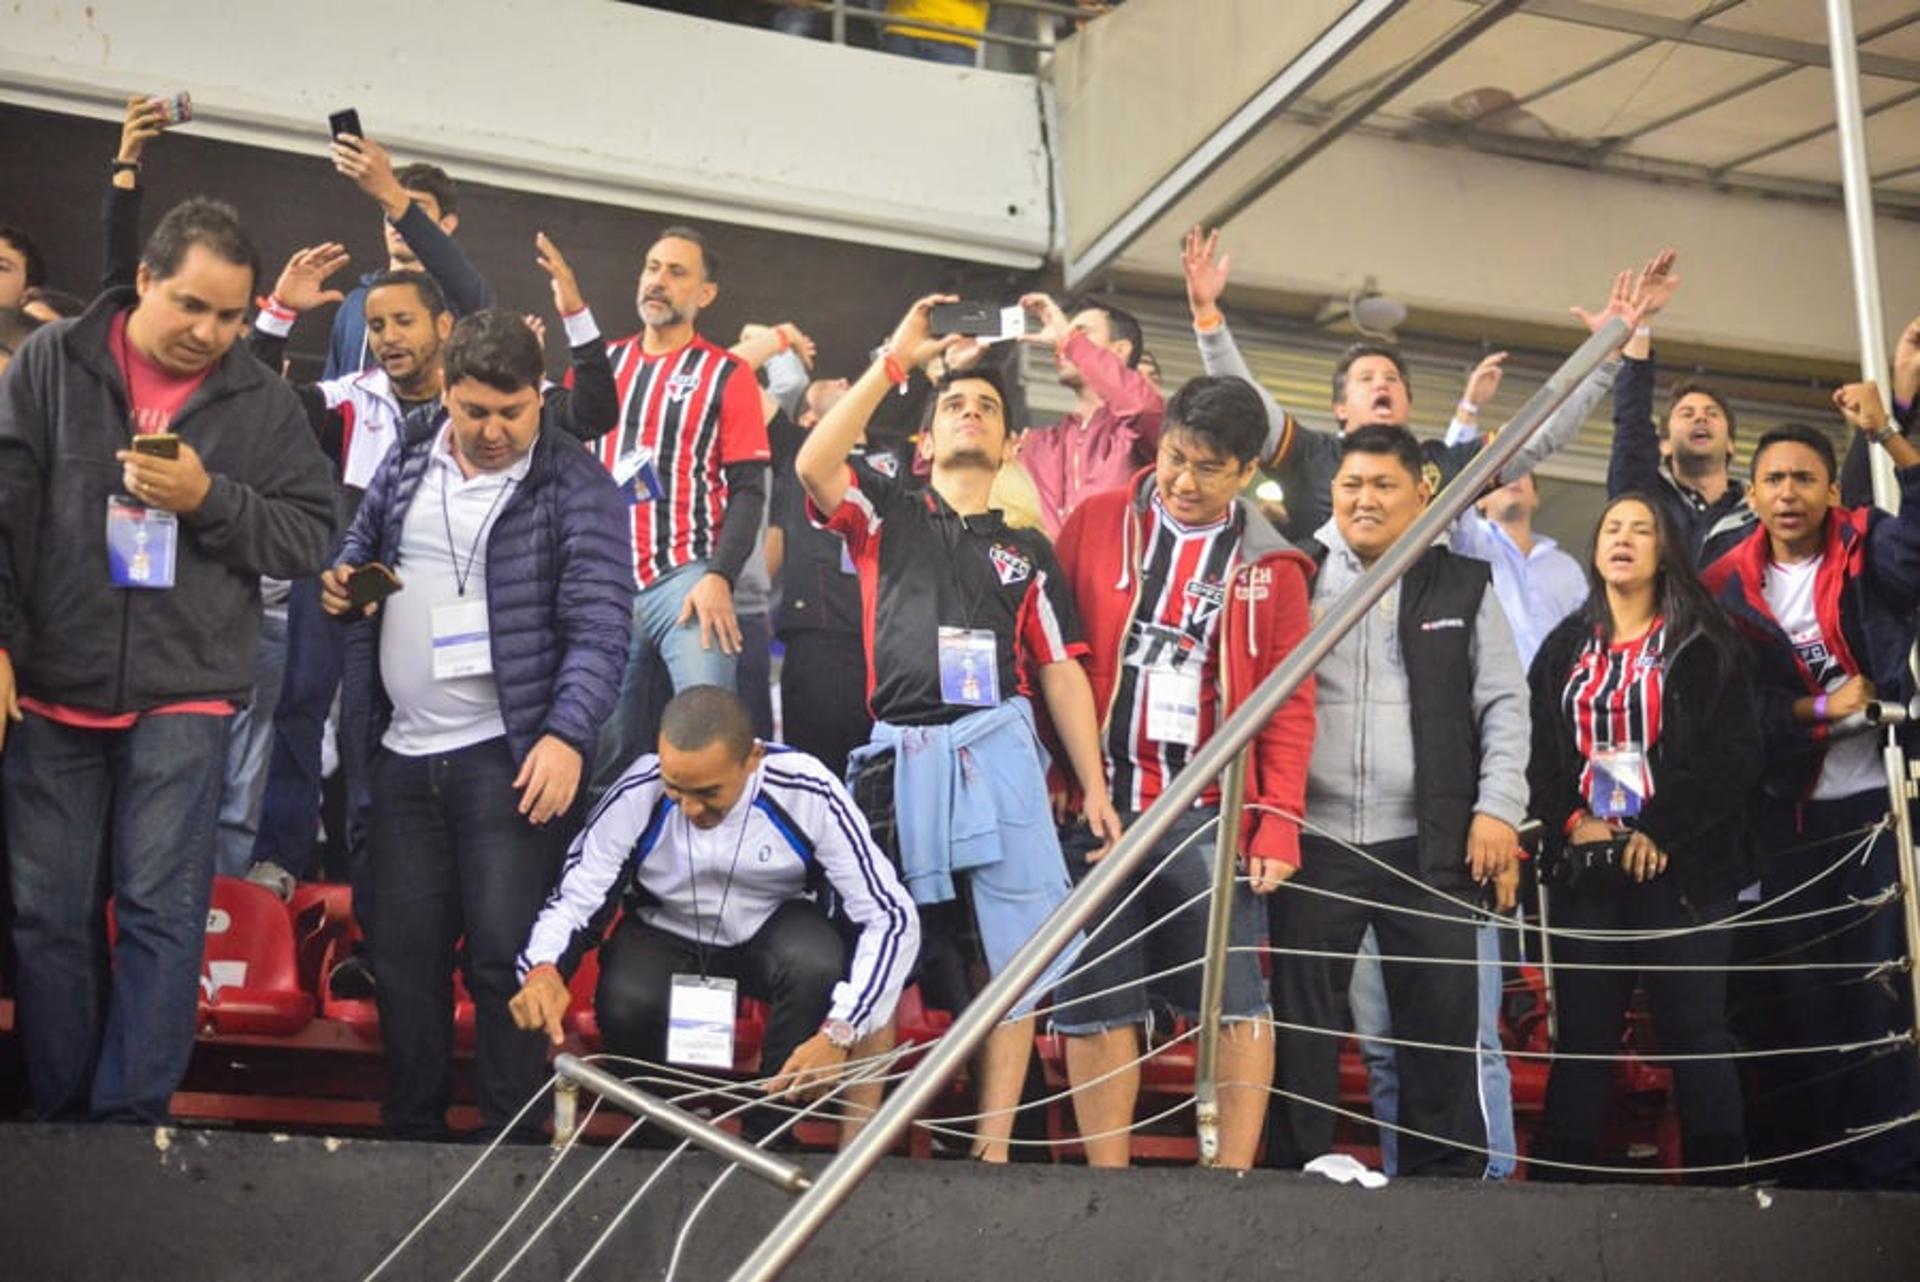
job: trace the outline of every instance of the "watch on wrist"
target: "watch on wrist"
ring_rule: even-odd
[[[824,1035],[831,1045],[842,1050],[850,1050],[856,1040],[856,1030],[849,1021],[838,1019],[827,1019],[820,1027],[819,1032]]]
[[[109,163],[110,172],[118,173],[123,171],[137,173],[141,170],[141,163],[136,160],[125,160],[116,156]]]

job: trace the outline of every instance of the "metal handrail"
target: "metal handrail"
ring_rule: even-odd
[[[1625,320],[1615,316],[1575,351],[1382,556],[1329,610],[1293,651],[1195,753],[1158,798],[969,1005],[853,1141],[843,1149],[732,1276],[732,1282],[772,1282],[1024,994],[1145,860],[1178,818],[1231,763],[1300,684],[1497,476],[1500,470],[1585,377],[1630,337]]]
[[[810,1187],[807,1171],[795,1164],[765,1151],[668,1102],[643,1092],[621,1079],[570,1054],[561,1054],[554,1060],[554,1070],[563,1083],[583,1087],[682,1138],[698,1144],[731,1163],[736,1164],[785,1192],[798,1194]]]

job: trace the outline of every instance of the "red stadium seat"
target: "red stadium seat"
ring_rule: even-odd
[[[241,879],[215,877],[206,929],[199,1010],[201,1027],[211,1033],[287,1037],[302,1031],[314,1016],[314,998],[301,987],[295,959],[293,924],[287,908],[271,891]]]

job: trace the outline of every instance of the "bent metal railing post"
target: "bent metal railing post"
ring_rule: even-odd
[[[1615,316],[1581,345],[1368,572],[1332,605],[1325,616],[1195,754],[1155,802],[971,1003],[861,1132],[823,1171],[732,1277],[732,1282],[771,1282],[796,1255],[1046,969],[1144,861],[1182,812],[1189,808],[1328,653],[1498,475],[1500,469],[1590,372],[1630,336],[1625,320]]]
[[[639,1090],[628,1083],[567,1053],[556,1057],[553,1068],[563,1082],[585,1088],[680,1137],[693,1142],[787,1192],[798,1194],[810,1187],[807,1172],[799,1166],[763,1150],[670,1103]]]
[[[1203,1166],[1217,1166],[1220,1148],[1220,1108],[1218,1098],[1218,1052],[1224,993],[1226,955],[1241,837],[1245,826],[1245,793],[1251,755],[1251,747],[1243,749],[1223,778],[1217,826],[1215,872],[1209,904],[1208,930],[1199,1009],[1201,1028],[1197,1051],[1195,1087],[1195,1117],[1200,1161]]]

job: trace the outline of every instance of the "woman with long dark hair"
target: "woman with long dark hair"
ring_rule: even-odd
[[[1763,762],[1755,703],[1730,623],[1703,589],[1679,534],[1664,509],[1638,494],[1624,494],[1603,509],[1587,558],[1589,601],[1547,637],[1530,671],[1533,737],[1529,777],[1532,811],[1550,833],[1540,872],[1552,889],[1550,924],[1556,930],[1637,932],[1632,938],[1600,939],[1555,935],[1559,1055],[1609,1057],[1618,1051],[1636,979],[1646,990],[1659,1048],[1664,1054],[1714,1056],[1730,1049],[1725,1014],[1729,931],[1704,928],[1726,916],[1751,872],[1743,815]],[[1687,1167],[1739,1163],[1745,1154],[1740,1086],[1730,1059],[1672,1060]],[[1609,1096],[1607,1058],[1558,1058],[1554,1063],[1533,1158],[1578,1165],[1594,1165]],[[1578,1178],[1579,1173],[1543,1165],[1530,1168],[1531,1179]]]

